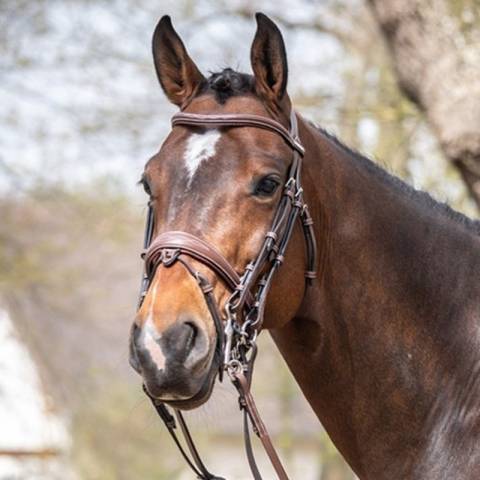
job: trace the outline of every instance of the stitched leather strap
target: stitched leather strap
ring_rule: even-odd
[[[260,416],[253,398],[250,391],[250,387],[244,373],[239,373],[235,375],[237,386],[241,399],[245,403],[241,406],[247,411],[255,431],[261,441],[264,448],[278,476],[279,480],[288,480],[288,477],[279,458],[266,428]],[[247,447],[247,451],[251,449],[251,447]]]
[[[293,149],[303,156],[305,152],[304,148],[297,137],[292,136],[286,128],[278,122],[270,118],[257,115],[247,114],[235,114],[207,115],[179,112],[174,115],[171,120],[172,126],[181,125],[196,125],[202,127],[243,127],[248,126],[267,129],[279,134],[289,145]]]
[[[182,231],[169,231],[158,235],[146,252],[145,257],[147,272],[150,276],[153,272],[158,255],[164,249],[180,250],[181,252],[190,256],[207,265],[219,275],[229,288],[233,289],[238,284],[240,277],[223,255],[212,245],[193,235]]]
[[[207,266],[215,272],[224,282],[229,289],[233,291],[237,287],[240,282],[240,278],[238,274],[228,261],[214,246],[199,238],[186,232],[180,231],[169,231],[161,234],[155,239],[145,253],[146,274],[150,279],[161,260],[162,253],[165,249],[170,250],[176,250],[180,253],[186,255],[199,261]],[[251,295],[247,293],[247,303],[251,305],[253,301]]]

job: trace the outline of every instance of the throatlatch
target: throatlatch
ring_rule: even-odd
[[[215,324],[218,350],[221,354],[219,373],[220,382],[226,372],[239,393],[239,405],[244,415],[244,434],[247,457],[254,480],[262,480],[254,458],[249,429],[249,422],[260,440],[280,480],[289,479],[274,448],[269,435],[256,407],[250,389],[254,363],[257,351],[256,338],[262,326],[267,296],[275,273],[284,261],[285,252],[297,220],[301,219],[305,238],[307,255],[305,277],[308,286],[316,276],[317,256],[313,222],[304,199],[301,183],[301,169],[304,150],[299,138],[296,114],[292,109],[289,131],[278,122],[266,117],[245,114],[203,115],[180,112],[173,116],[171,125],[198,126],[212,128],[249,126],[266,129],[280,135],[293,150],[293,157],[288,176],[271,228],[266,235],[257,257],[245,267],[243,274],[239,275],[224,256],[211,244],[187,232],[175,231],[164,232],[153,239],[154,217],[151,204],[148,209],[143,254],[145,265],[138,308],[142,303],[157,268],[162,267],[168,268],[178,262],[195,278],[202,292],[209,311]],[[150,396],[144,388],[185,460],[200,480],[221,480],[206,469],[198,453],[182,414],[174,408],[175,418],[164,403]],[[213,288],[209,281],[189,263],[189,258],[198,261],[215,273],[232,293],[225,306],[222,314],[213,294]],[[191,455],[191,459],[175,434],[178,422]]]

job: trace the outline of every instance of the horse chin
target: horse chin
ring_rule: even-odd
[[[208,401],[212,393],[218,371],[218,366],[216,361],[213,361],[207,374],[205,379],[197,393],[188,399],[176,400],[166,400],[164,403],[178,410],[191,410],[199,407]]]

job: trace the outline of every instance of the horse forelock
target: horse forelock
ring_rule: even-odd
[[[217,102],[223,105],[229,98],[254,92],[254,78],[252,75],[236,71],[228,67],[218,72],[211,72],[211,75],[205,81],[199,90],[198,94],[210,93],[213,94]]]

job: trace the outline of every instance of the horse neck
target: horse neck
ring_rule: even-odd
[[[443,451],[451,451],[449,441],[467,433],[479,432],[478,424],[467,413],[478,408],[480,367],[478,338],[480,283],[474,281],[480,271],[480,238],[448,215],[432,207],[432,201],[426,201],[361,158],[357,158],[329,137],[302,122],[301,134],[308,153],[304,163],[304,181],[307,199],[313,212],[320,255],[318,283],[308,291],[298,316],[282,328],[270,332],[309,402],[340,451],[361,478],[430,478],[423,468],[430,462],[443,463],[437,457],[438,437],[454,412],[462,410],[461,423],[452,439],[441,442]],[[452,478],[461,478],[458,465]]]

